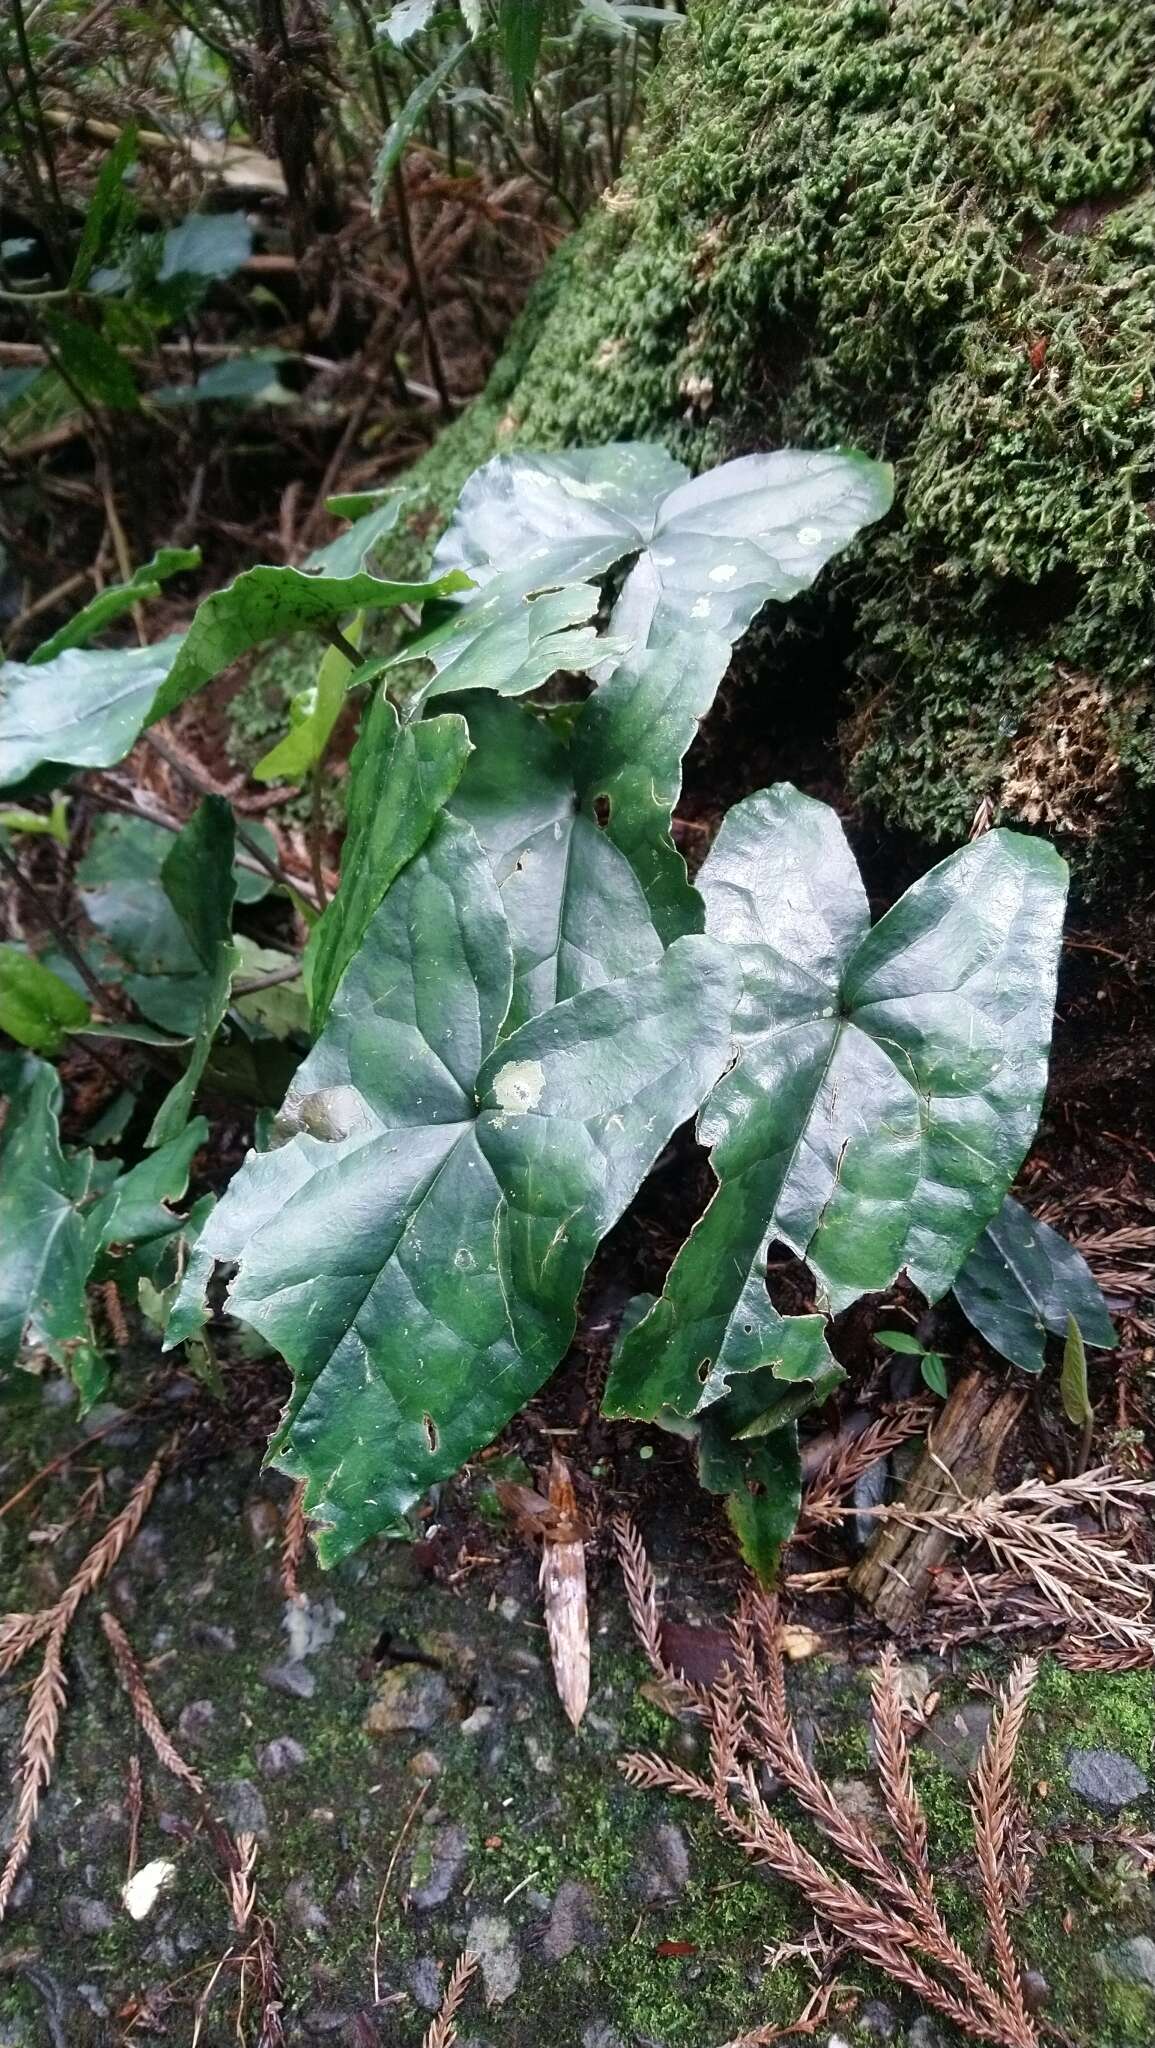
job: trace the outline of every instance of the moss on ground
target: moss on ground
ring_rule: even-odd
[[[851,441],[897,461],[900,503],[892,523],[825,578],[817,612],[850,619],[853,710],[843,736],[853,790],[930,840],[965,834],[980,798],[1084,852],[1135,840],[1155,778],[1152,713],[1155,498],[1155,196],[1152,185],[1155,16],[1121,1],[1089,11],[1082,1],[832,0],[820,7],[781,0],[691,0],[687,28],[669,43],[631,168],[555,264],[487,393],[413,472],[442,518],[471,466],[512,441],[548,446],[657,435],[697,467],[750,447]]]

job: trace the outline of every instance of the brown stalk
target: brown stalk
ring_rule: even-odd
[[[462,2003],[469,1984],[478,1968],[480,1959],[477,1954],[467,1949],[460,1956],[451,1974],[441,2006],[425,2035],[421,2048],[452,2048],[457,2036],[455,2017]]]

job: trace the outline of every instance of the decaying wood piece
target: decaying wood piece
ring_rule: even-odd
[[[973,1372],[960,1381],[928,1434],[926,1448],[903,1494],[903,1507],[917,1514],[962,1500],[979,1498],[993,1489],[1001,1447],[1026,1398],[1018,1392],[998,1391],[988,1374]],[[891,1629],[898,1630],[912,1622],[927,1600],[933,1575],[954,1549],[956,1539],[943,1530],[886,1521],[849,1577],[850,1589]]]

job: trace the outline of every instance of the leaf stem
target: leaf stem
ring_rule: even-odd
[[[309,890],[270,855],[234,812],[236,834],[241,843],[266,872],[279,884],[309,899]],[[189,786],[204,796],[222,794],[211,781],[158,736],[154,729],[143,734],[144,739]],[[313,906],[319,909],[326,907],[323,900]]]
[[[327,907],[329,899],[324,874],[323,858],[324,842],[323,785],[323,762],[318,761],[310,772],[309,849],[314,892],[321,911]]]

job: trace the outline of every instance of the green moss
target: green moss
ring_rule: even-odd
[[[935,838],[965,832],[980,796],[1078,846],[1118,828],[1154,781],[1151,615],[1155,589],[1155,379],[1151,374],[1155,218],[1150,117],[1155,18],[1132,5],[948,0],[832,0],[820,7],[779,0],[696,0],[653,88],[645,138],[624,187],[610,194],[569,251],[560,290],[513,392],[508,366],[478,419],[484,443],[497,408],[526,443],[552,445],[656,434],[697,465],[747,447],[851,440],[898,461],[899,515],[824,583],[850,612],[854,711],[844,736],[854,787],[895,821]]]

